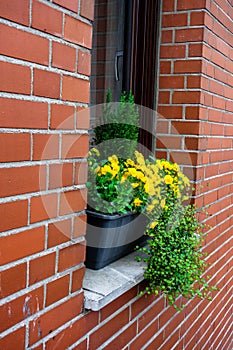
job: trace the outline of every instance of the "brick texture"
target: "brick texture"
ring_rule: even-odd
[[[165,349],[230,349],[232,341],[231,324],[232,291],[230,284],[233,189],[232,167],[233,137],[232,117],[233,107],[232,94],[233,76],[232,59],[232,8],[228,0],[161,0],[162,15],[160,51],[158,66],[158,113],[156,153],[162,157],[177,161],[196,183],[199,193],[194,199],[202,206],[209,205],[210,216],[205,221],[210,225],[204,243],[204,251],[210,253],[206,261],[212,264],[206,274],[211,275],[211,281],[220,288],[215,294],[212,302],[195,299],[191,301],[183,300],[187,307],[181,314],[168,307],[162,295],[139,297],[138,292],[144,288],[144,283],[129,290],[98,312],[83,310],[83,295],[82,284],[85,272],[86,198],[87,164],[86,160],[89,144],[88,132],[90,115],[88,110],[90,87],[92,36],[92,23],[94,16],[94,0],[54,0],[48,1],[34,0],[0,1],[0,10],[3,20],[0,25],[1,36],[0,41],[1,49],[0,146],[0,232],[1,297],[0,308],[0,348],[5,350],[20,349],[65,349],[88,350],[100,348],[112,350]],[[107,16],[105,1],[100,0],[98,11],[102,17]],[[98,80],[98,87],[102,89],[104,80]],[[101,20],[103,31],[106,22]],[[104,59],[102,50],[99,58]]]
[[[0,43],[1,47],[0,78],[0,180],[0,233],[1,296],[0,309],[0,348],[5,350],[31,348],[41,350],[46,346],[42,343],[54,343],[52,333],[69,322],[74,323],[79,315],[83,319],[82,324],[85,330],[85,322],[91,322],[87,329],[97,324],[97,320],[81,315],[83,309],[83,298],[82,285],[84,274],[86,217],[83,212],[86,207],[86,191],[83,187],[87,179],[87,164],[85,158],[88,151],[88,141],[89,113],[81,113],[82,117],[77,118],[76,113],[88,107],[89,99],[89,84],[92,38],[92,22],[94,11],[94,4],[91,0],[81,4],[79,0],[66,1],[62,0],[47,1],[35,0],[13,0],[9,2],[1,2],[0,9],[2,20],[0,24]],[[74,342],[78,340],[76,336],[72,338]]]

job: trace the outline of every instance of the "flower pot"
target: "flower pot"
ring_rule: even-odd
[[[85,265],[89,268],[97,270],[117,260],[133,251],[137,245],[142,246],[146,244],[147,238],[144,234],[148,220],[143,214],[133,213],[110,215],[100,213],[89,210],[87,210],[87,229],[86,240],[87,242],[86,259]]]

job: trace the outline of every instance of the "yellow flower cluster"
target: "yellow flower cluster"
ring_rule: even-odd
[[[100,177],[110,174],[109,180],[119,181],[119,183],[123,183],[128,180],[129,184],[132,186],[134,197],[132,201],[134,208],[140,208],[146,205],[146,209],[147,213],[153,213],[168,209],[167,195],[171,196],[171,198],[179,198],[183,200],[187,199],[187,191],[190,185],[189,180],[182,172],[176,163],[172,163],[166,160],[156,160],[152,162],[144,159],[143,155],[137,151],[135,151],[135,161],[131,159],[124,161],[115,155],[109,156],[107,162],[101,166],[98,160],[96,160],[100,155],[97,149],[93,148],[89,153],[89,165],[92,169],[93,173]],[[102,190],[105,191],[106,187]]]
[[[104,166],[100,167],[98,167],[98,170],[96,169],[98,176],[106,175],[108,173],[112,175],[112,178],[116,177],[119,175],[120,171],[119,161],[117,156],[116,155],[112,155],[114,156],[108,157],[108,160],[109,164],[105,164]]]

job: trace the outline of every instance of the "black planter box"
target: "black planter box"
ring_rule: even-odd
[[[126,255],[133,251],[137,245],[141,247],[146,244],[148,237],[144,235],[144,234],[148,220],[143,214],[136,213],[132,213],[112,215],[107,215],[89,210],[87,210],[87,229],[86,240],[87,242],[86,259],[85,265],[89,268],[96,270],[100,269]]]

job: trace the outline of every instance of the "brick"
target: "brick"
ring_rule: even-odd
[[[160,332],[153,340],[146,349],[148,350],[152,350],[157,349],[161,346],[162,343],[163,345],[163,332]],[[136,350],[136,348],[134,349]]]
[[[202,12],[195,12],[191,13],[190,21],[190,25],[196,26],[199,25],[204,25],[205,21],[205,12],[201,11]]]
[[[58,270],[60,272],[65,270],[82,263],[85,259],[85,253],[86,247],[83,242],[82,244],[74,244],[68,247],[64,248],[59,251]]]
[[[62,188],[60,187],[72,186],[73,184],[73,163],[64,163],[62,164],[51,164],[49,168],[49,189]]]
[[[167,0],[163,2],[162,7],[162,11],[165,12],[170,12],[174,11],[174,0]]]
[[[93,350],[97,348],[115,333],[128,323],[129,319],[129,310],[127,307],[126,309],[113,318],[93,333],[90,336],[89,350]]]
[[[82,267],[77,270],[73,271],[72,276],[72,283],[71,292],[73,293],[81,289],[82,288],[83,280],[85,272],[85,268],[83,267]]]
[[[76,109],[76,128],[78,129],[82,129],[86,130],[90,129],[90,109],[88,108],[84,108],[77,106]]]
[[[45,134],[47,135],[39,134],[34,134],[33,137],[33,160],[55,159],[59,158],[59,135],[49,134],[51,135]]]
[[[38,69],[34,68],[34,86],[33,90],[35,95],[40,96],[54,98],[59,98],[60,96],[60,76],[59,74]]]
[[[169,14],[165,15],[165,13],[162,17],[162,27],[177,27],[186,26],[187,24],[187,20],[188,18],[187,13],[184,13],[180,14]]]
[[[154,293],[150,295],[146,294],[139,298],[132,304],[131,309],[131,319],[133,319],[136,317],[145,310],[150,303],[154,302],[157,298]]]
[[[182,106],[159,106],[158,109],[158,113],[160,113],[164,118],[168,119],[181,119],[182,117]]]
[[[112,315],[119,310],[137,296],[138,292],[136,287],[133,288],[126,292],[122,295],[101,309],[101,322],[108,318],[108,317]]]
[[[73,129],[74,127],[74,115],[75,111],[73,106],[64,105],[58,104],[52,104],[51,107],[51,113],[50,128],[53,129]]]
[[[200,99],[201,93],[200,91],[174,91],[172,98],[172,103],[177,104],[175,103],[180,103],[184,104],[189,103],[200,103]]]
[[[194,0],[178,0],[177,6],[177,10],[183,10],[200,9],[204,9],[206,4],[206,1],[204,0],[199,0],[198,2]]]
[[[156,133],[168,133],[168,121],[166,120],[161,119],[161,120],[159,119],[156,124]]]
[[[4,337],[3,336],[0,340],[0,348],[6,350],[10,350],[14,349],[21,350],[25,350],[25,337],[26,333],[25,326],[24,326],[14,331],[13,331]]]
[[[0,87],[1,91],[10,92],[15,93],[30,94],[31,90],[31,73],[30,68],[10,63],[6,62],[0,62],[0,76],[1,74]]]
[[[1,315],[0,324],[0,332],[4,331],[22,321],[28,317],[31,316],[42,309],[43,305],[43,287],[40,287],[15,299],[4,304],[0,308]]]
[[[31,285],[47,278],[54,275],[55,273],[55,267],[56,253],[51,253],[32,260],[30,260],[29,267],[29,285]]]
[[[197,76],[188,76],[187,79],[187,87],[188,89],[195,88],[201,88],[201,76],[199,75]]]
[[[71,239],[72,227],[72,223],[70,219],[66,219],[66,220],[59,221],[48,225],[48,247],[50,248],[57,245],[64,243],[70,240]]]
[[[88,347],[87,343],[87,339],[86,339],[73,348],[73,350],[86,350]]]
[[[77,0],[73,0],[68,2],[67,0],[53,0],[53,4],[54,3],[70,10],[77,13],[78,11],[78,2]]]
[[[179,339],[179,330],[177,330],[169,339],[169,340],[165,342],[161,348],[161,350],[164,350],[171,349]]]
[[[135,350],[142,349],[142,348],[147,342],[153,338],[154,338],[155,334],[158,334],[159,329],[158,320],[156,320],[151,323],[151,324],[147,329],[139,334],[136,339],[132,342],[130,346],[130,350]],[[157,342],[156,345],[157,345],[156,347],[153,343],[153,347],[150,347],[151,343],[146,349],[158,349],[161,344],[162,344],[163,336],[163,331],[162,333],[162,337],[159,336],[159,341],[161,338],[161,342]]]
[[[171,43],[172,41],[172,37],[173,33],[172,30],[162,30],[161,43]]]
[[[62,325],[75,317],[80,313],[82,309],[83,299],[83,293],[81,293],[66,301],[33,320],[29,324],[29,344],[30,346],[39,340],[40,340],[40,337],[46,337],[50,332],[55,330]]]
[[[62,12],[50,7],[46,4],[40,2],[36,0],[33,1],[32,14],[32,27],[40,30],[44,32],[52,34],[56,36],[61,37],[62,33],[62,16],[63,18]]]
[[[66,14],[65,20],[64,39],[87,48],[91,49],[92,43],[92,29],[91,25],[88,24],[80,21],[67,15]]]
[[[0,224],[0,232],[6,231],[12,229],[21,227],[27,225],[28,217],[28,202],[27,200],[24,200],[20,201],[16,201],[8,203],[4,203],[0,204],[0,217],[2,218]]]
[[[184,77],[182,76],[161,76],[159,80],[159,85],[160,89],[169,89],[180,88],[184,88]]]
[[[23,166],[25,167],[9,168],[4,168],[0,169],[0,194],[2,197],[25,193],[34,192],[45,189],[45,166]]]
[[[30,135],[25,133],[20,134],[12,133],[4,133],[6,134],[1,133],[0,136],[0,150],[1,148],[0,157],[0,162],[13,162],[17,161],[30,160]]]
[[[94,19],[94,0],[81,0],[80,13],[80,15],[84,17],[93,21]]]
[[[135,321],[132,325],[131,325],[117,336],[106,346],[105,347],[106,350],[114,350],[123,349],[136,335],[137,330],[136,323]]]
[[[79,50],[78,53],[78,73],[83,74],[89,76],[90,76],[91,72],[91,57],[90,53],[87,52],[82,50]]]
[[[27,230],[13,235],[0,238],[1,246],[5,248],[2,250],[0,260],[2,265],[22,258],[39,252],[44,250],[44,227],[39,227],[33,229]]]
[[[170,92],[168,91],[160,91],[159,94],[159,103],[162,104],[170,104]]]
[[[13,57],[21,59],[28,61],[46,65],[48,64],[49,56],[49,41],[46,39],[30,33],[28,33],[12,27],[9,27],[3,24],[0,24],[1,39],[0,43],[1,49],[1,53],[4,55]],[[4,39],[7,38],[7,40]]]
[[[75,72],[76,70],[76,49],[72,47],[56,42],[53,42],[52,45],[52,66],[63,69],[68,71]]]
[[[88,166],[87,162],[77,162],[79,163],[75,163],[75,173],[74,184],[76,185],[81,184],[85,184],[87,181]]]
[[[181,135],[199,135],[199,122],[187,121],[173,121],[172,124],[172,132],[174,132]]]
[[[197,165],[198,157],[198,153],[185,152],[173,151],[172,150],[170,157],[172,162],[176,162],[177,164],[184,165],[195,166]]]
[[[69,288],[70,276],[68,275],[66,275],[47,284],[46,304],[47,306],[52,304],[59,300],[63,299],[65,297],[69,294]]]
[[[60,215],[64,215],[84,210],[86,207],[86,197],[87,195],[86,190],[82,189],[83,190],[66,191],[68,192],[61,193],[60,202]]]
[[[62,140],[62,157],[63,159],[78,158],[87,156],[89,145],[89,139],[88,135],[78,134],[76,135],[63,135]]]
[[[204,29],[202,28],[191,28],[187,29],[177,29],[175,33],[175,42],[179,43],[180,42],[188,42],[203,41]]]
[[[29,25],[29,10],[30,6],[29,4],[29,0],[22,0],[19,4],[19,1],[15,0],[13,0],[9,2],[1,1],[0,4],[0,9],[1,17],[5,18],[14,22],[19,23],[25,25]]]
[[[79,319],[70,325],[62,331],[52,338],[46,343],[46,349],[49,350],[53,350],[58,343],[61,349],[66,349],[71,345],[84,336],[91,330],[97,326],[98,322],[98,312],[89,312],[84,315]],[[83,346],[87,343],[82,342],[79,347],[79,345],[74,349],[82,350],[86,350],[86,346],[84,349]]]
[[[78,215],[80,216],[75,216],[74,223],[74,230],[73,237],[74,239],[78,237],[84,236],[86,232],[86,224],[87,226],[86,219],[87,221],[86,215]]]
[[[156,148],[176,149],[181,149],[182,141],[181,137],[173,136],[157,136],[156,141]]]
[[[171,73],[171,62],[167,61],[160,61],[160,74],[167,74]]]
[[[200,73],[202,70],[202,61],[200,60],[179,60],[174,62],[174,73]]]
[[[186,51],[185,45],[171,45],[173,46],[168,45],[164,45],[160,47],[160,58],[184,58],[185,56],[185,49]]]
[[[90,85],[89,81],[69,76],[63,76],[62,96],[63,100],[87,103],[89,102],[89,95]]]
[[[32,197],[30,202],[31,206],[30,217],[30,222],[33,223],[53,218],[57,216],[57,204],[58,200],[57,198],[57,194],[49,194],[47,195],[40,196],[34,197]]]
[[[165,300],[160,298],[160,299],[157,300],[155,304],[152,305],[150,309],[141,316],[138,321],[138,325],[139,333],[145,328],[154,320],[157,318],[160,313],[164,309],[165,305]],[[156,322],[155,323],[156,325]]]
[[[0,123],[1,127],[20,128],[37,128],[42,129],[48,127],[48,107],[47,103],[43,103],[31,101],[26,101],[7,98],[0,98],[0,104],[1,108],[0,113]]]
[[[3,298],[16,292],[26,287],[27,269],[26,263],[22,263],[24,264],[17,265],[0,272],[1,280],[1,287],[0,294],[1,298]]]
[[[210,91],[216,93],[214,94],[218,94],[227,97],[224,89],[224,85],[216,81],[212,80],[210,80],[209,85],[209,89]]]

